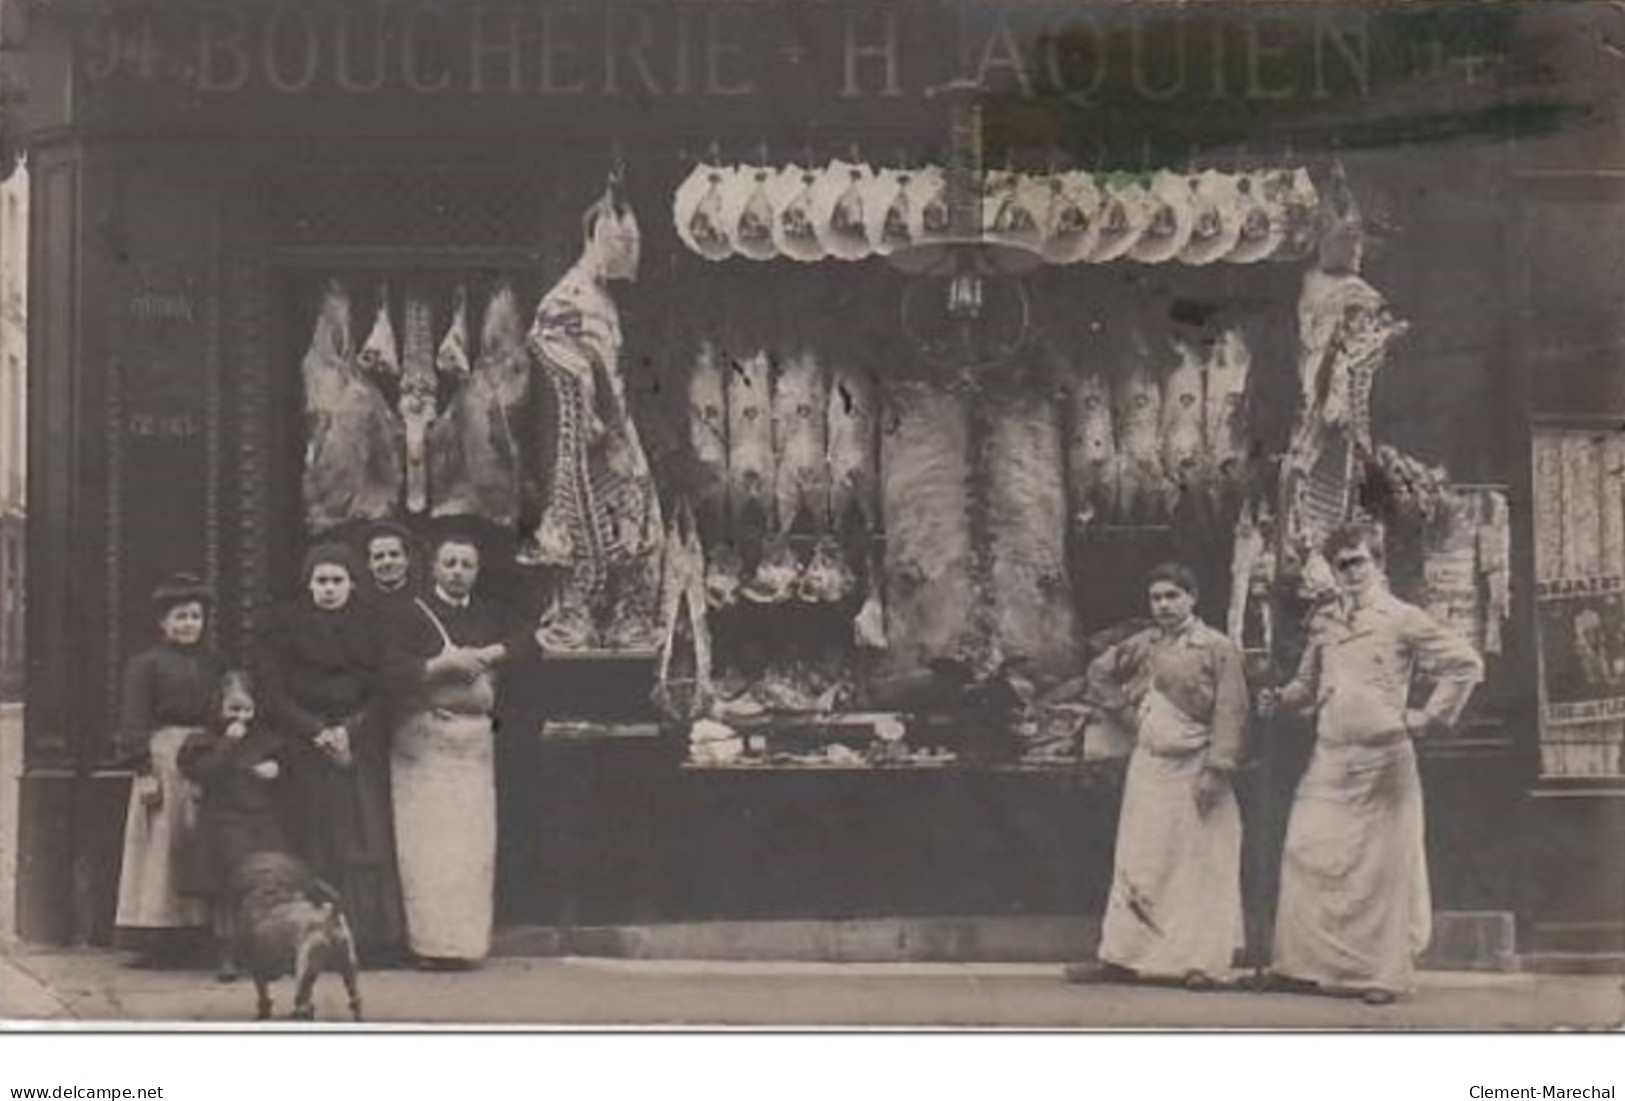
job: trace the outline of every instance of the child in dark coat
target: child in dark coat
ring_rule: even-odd
[[[232,871],[246,856],[258,852],[287,852],[288,848],[277,809],[273,783],[280,774],[281,737],[255,720],[256,707],[248,674],[234,671],[226,674],[222,683],[217,727],[192,735],[180,750],[179,767],[202,791],[197,823],[193,890],[210,900],[214,931],[221,954],[220,979],[228,982],[237,975],[231,953],[233,919],[230,894]]]

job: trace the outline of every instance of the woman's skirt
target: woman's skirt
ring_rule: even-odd
[[[492,928],[496,835],[496,807],[492,725],[489,717],[436,710],[413,715],[397,730],[393,745],[391,775],[397,849],[410,949],[421,957],[476,960],[488,955]]]
[[[1406,991],[1414,980],[1414,957],[1424,949],[1430,937],[1431,905],[1426,864],[1422,792],[1413,745],[1407,740],[1389,746],[1318,745],[1296,794],[1287,831],[1276,924],[1273,967],[1279,974],[1336,988]]]
[[[1206,755],[1157,756],[1141,748],[1134,751],[1127,773],[1117,839],[1114,873],[1098,957],[1150,977],[1180,977],[1197,970],[1215,978],[1229,970],[1244,938],[1240,889],[1241,821],[1235,794],[1228,790],[1205,815],[1198,812],[1193,794]]]
[[[195,785],[180,772],[177,761],[180,747],[198,729],[189,727],[163,727],[154,732],[149,743],[151,770],[163,796],[159,806],[149,807],[142,800],[136,786],[132,785],[126,821],[115,924],[122,928],[141,929],[202,927],[207,921],[207,901],[183,892],[194,877],[187,862],[195,860],[198,795]]]

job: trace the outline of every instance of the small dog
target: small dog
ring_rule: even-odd
[[[338,891],[317,877],[301,861],[284,853],[262,852],[247,855],[235,866],[231,879],[231,898],[234,926],[231,936],[235,961],[253,978],[257,996],[257,1020],[270,1020],[272,1006],[269,985],[280,977],[293,976],[297,982],[292,1020],[314,1020],[313,987],[323,971],[337,971],[345,985],[352,1019],[362,1021],[362,1001],[359,993],[357,953]]]

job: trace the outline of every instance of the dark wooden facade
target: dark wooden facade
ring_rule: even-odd
[[[1508,485],[1514,518],[1514,624],[1466,730],[1425,750],[1436,901],[1441,910],[1515,912],[1523,951],[1625,950],[1625,779],[1550,782],[1540,779],[1531,525],[1530,425],[1541,415],[1625,415],[1618,359],[1625,335],[1617,257],[1625,252],[1625,151],[1617,124],[1615,61],[1597,45],[1625,38],[1589,5],[1436,6],[1408,18],[1355,7],[1267,6],[629,3],[618,6],[206,2],[189,6],[25,0],[32,210],[28,662],[19,929],[29,940],[101,942],[108,936],[127,776],[106,767],[118,665],[145,639],[144,593],[169,569],[199,568],[223,595],[216,642],[240,655],[297,561],[297,357],[308,334],[297,281],[318,270],[503,268],[550,281],[572,258],[580,211],[610,157],[625,157],[649,243],[644,288],[675,271],[668,212],[671,183],[712,145],[746,160],[763,144],[782,154],[934,148],[943,116],[924,91],[961,59],[998,87],[990,130],[1017,151],[1059,148],[1084,164],[1140,166],[1209,155],[1226,164],[1341,161],[1387,199],[1368,273],[1416,333],[1376,385],[1378,435],[1470,482]],[[1110,792],[1067,776],[1000,773],[812,775],[683,772],[677,745],[537,746],[522,713],[504,749],[503,919],[547,924],[919,914],[1090,913],[1102,904],[1114,808]],[[1303,732],[1280,730],[1248,798],[1261,837],[1277,829]],[[367,206],[438,211],[457,193],[485,196],[488,210],[355,227]],[[629,308],[630,341],[657,342],[651,291]]]

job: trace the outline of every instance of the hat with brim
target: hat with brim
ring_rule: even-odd
[[[824,247],[817,233],[812,214],[813,192],[821,174],[818,170],[797,165],[791,165],[781,169],[773,189],[776,211],[773,226],[774,242],[779,255],[800,262],[815,262],[826,258]]]
[[[1188,241],[1194,227],[1195,213],[1192,198],[1192,177],[1163,170],[1154,175],[1149,191],[1153,207],[1150,219],[1128,254],[1135,261],[1151,264],[1168,262],[1178,256]]]
[[[1277,200],[1271,196],[1267,173],[1257,172],[1240,176],[1235,179],[1239,218],[1237,240],[1226,257],[1227,262],[1247,264],[1255,263],[1270,256],[1278,246],[1284,234],[1283,209]]]
[[[1049,177],[1047,184],[1049,191],[1049,205],[1044,227],[1043,254],[1049,262],[1059,264],[1075,263],[1085,258],[1096,245],[1100,232],[1099,216],[1101,212],[1102,196],[1088,172],[1070,171]]]
[[[691,251],[713,262],[724,259],[733,254],[733,242],[725,227],[723,206],[725,185],[733,173],[731,168],[713,164],[699,164],[674,194],[673,209],[675,229],[679,237]]]
[[[1156,204],[1145,185],[1131,178],[1107,181],[1099,219],[1098,233],[1094,248],[1084,257],[1087,263],[1111,262],[1126,256],[1149,224],[1156,209]]]
[[[1234,248],[1239,239],[1242,221],[1241,199],[1234,176],[1209,169],[1196,177],[1192,193],[1194,213],[1191,235],[1178,257],[1181,262],[1197,266],[1203,266],[1225,258]]]
[[[161,615],[180,605],[198,602],[206,607],[212,604],[214,599],[212,591],[202,579],[191,573],[177,573],[168,578],[154,589],[150,597],[150,604],[155,611]]]

